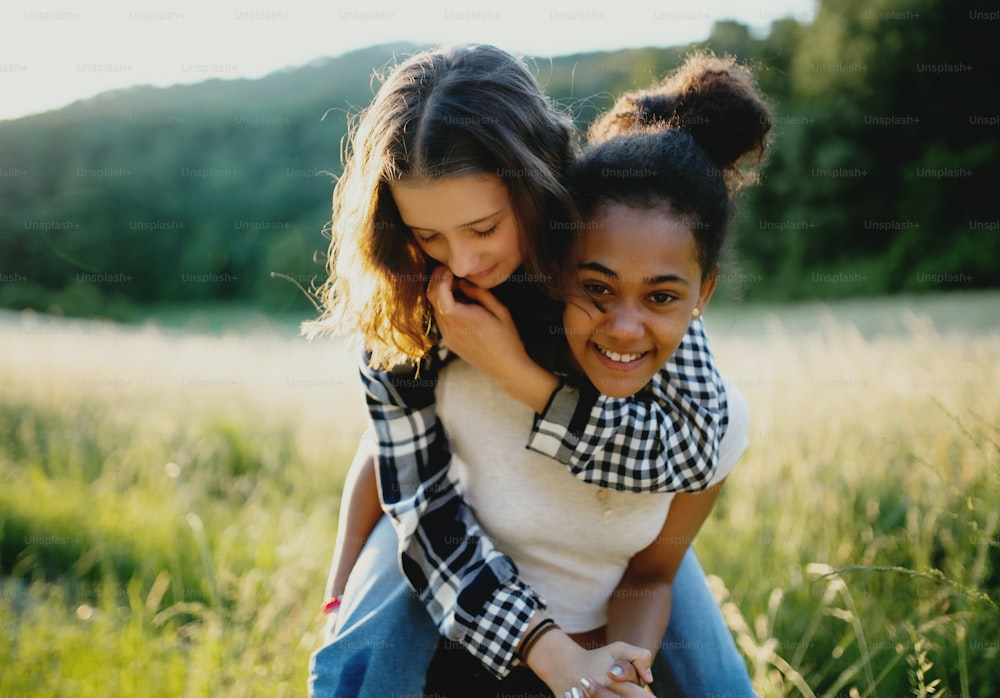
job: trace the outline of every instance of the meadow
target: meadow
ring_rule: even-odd
[[[303,341],[287,323],[208,333],[149,324],[124,326],[21,313],[0,316],[0,477],[0,696],[304,696],[308,655],[321,641],[320,605],[335,533],[342,480],[364,426],[364,410],[350,349],[334,341]],[[1000,692],[1000,298],[996,292],[774,307],[723,305],[709,309],[707,323],[719,364],[752,405],[751,444],[695,545],[761,696],[997,696]]]

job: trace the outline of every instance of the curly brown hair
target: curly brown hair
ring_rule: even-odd
[[[588,132],[588,147],[572,169],[568,180],[582,217],[589,218],[607,203],[615,202],[651,208],[663,206],[690,217],[703,275],[715,273],[732,216],[734,192],[753,179],[766,151],[772,116],[765,99],[756,86],[751,71],[730,57],[722,58],[705,52],[693,54],[675,71],[654,87],[621,96],[612,109],[597,119]]]

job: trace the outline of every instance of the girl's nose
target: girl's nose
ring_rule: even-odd
[[[451,252],[448,262],[448,266],[456,277],[463,277],[481,270],[478,268],[480,256],[472,245],[452,245]]]
[[[641,337],[644,331],[640,313],[626,304],[616,304],[607,309],[605,320],[605,331],[609,336],[627,339]]]

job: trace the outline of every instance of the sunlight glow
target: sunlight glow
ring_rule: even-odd
[[[775,19],[790,16],[805,24],[812,21],[814,0],[767,0],[751,4],[729,0],[710,0],[698,3],[669,0],[638,7],[630,3],[611,3],[588,0],[553,5],[524,0],[471,7],[453,0],[406,1],[386,0],[352,5],[291,0],[267,5],[257,0],[222,0],[217,3],[181,0],[162,5],[103,0],[81,4],[60,2],[40,4],[25,0],[11,0],[0,13],[0,77],[0,120],[58,108],[105,91],[142,84],[163,85],[201,82],[211,78],[251,78],[375,44],[406,41],[421,44],[477,42],[494,43],[506,49],[535,56],[551,56],[628,47],[680,45],[706,39],[715,20],[734,19],[763,34]]]

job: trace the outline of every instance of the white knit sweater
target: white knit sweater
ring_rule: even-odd
[[[631,493],[605,490],[574,478],[563,464],[524,448],[534,419],[532,410],[499,390],[484,375],[458,359],[442,370],[436,396],[437,412],[453,447],[455,472],[482,527],[500,549],[516,561],[521,577],[547,602],[548,612],[568,633],[582,632],[606,625],[607,604],[632,556],[650,544],[661,530],[674,495],[670,493]],[[719,465],[713,483],[729,475],[748,444],[749,410],[745,399],[731,383],[726,386],[730,420],[721,444]]]

